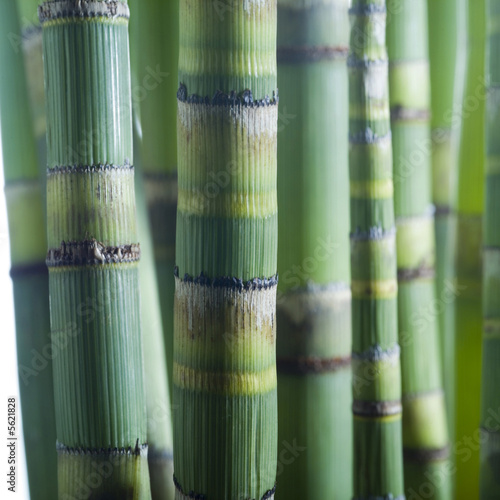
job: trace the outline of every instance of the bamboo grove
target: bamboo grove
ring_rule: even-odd
[[[3,0],[0,5],[0,126],[16,330],[18,375],[30,499],[285,500],[491,500],[500,498],[500,343],[500,0]]]

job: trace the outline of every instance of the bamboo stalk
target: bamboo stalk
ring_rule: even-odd
[[[461,109],[462,126],[461,130],[458,171],[457,226],[455,245],[455,277],[459,294],[455,304],[456,341],[455,358],[455,442],[461,443],[477,434],[480,417],[481,341],[482,323],[482,269],[481,256],[485,150],[485,100],[486,96],[484,79],[485,61],[485,41],[486,23],[485,0],[469,0],[467,26],[467,66],[463,105]],[[466,461],[461,457],[456,460],[457,469],[455,486],[457,500],[475,498],[479,489],[479,446],[467,446]]]
[[[345,499],[352,497],[352,419],[350,407],[352,400],[350,362],[351,340],[348,169],[348,98],[347,57],[349,38],[348,0],[316,1],[278,0],[278,86],[284,107],[279,121],[278,162],[279,239],[278,266],[280,277],[277,313],[278,340],[277,347],[279,423],[280,463],[278,467],[277,498],[292,499],[316,498]],[[297,451],[289,457],[285,449],[295,443]]]
[[[431,195],[430,81],[428,55],[427,0],[403,0],[387,27],[389,62],[390,99],[395,183],[394,200],[397,234],[398,290],[398,322],[401,348],[403,420],[403,444],[406,496],[410,498],[425,491],[428,498],[451,499],[451,480],[448,461],[449,449],[444,394],[442,387],[439,341],[439,322],[437,316],[427,314],[428,309],[436,301],[434,212]]]
[[[17,353],[23,427],[30,494],[32,500],[51,500],[57,496],[57,485],[56,454],[53,448],[56,434],[52,374],[52,358],[59,350],[50,348],[50,331],[48,275],[45,264],[46,244],[42,189],[39,180],[34,136],[31,127],[31,116],[27,98],[27,88],[22,51],[10,42],[21,35],[15,2],[2,2],[0,9],[0,31],[3,35],[0,42],[0,62],[8,69],[3,76],[0,88],[0,114],[5,191],[9,224],[11,259],[11,276],[13,281],[16,328]]]
[[[137,81],[134,87],[133,100],[140,106],[141,124],[143,132],[141,150],[145,181],[145,188],[152,230],[157,277],[159,288],[170,389],[172,395],[173,340],[173,306],[175,286],[173,272],[175,261],[175,232],[177,197],[177,150],[176,127],[177,106],[176,95],[178,82],[177,75],[177,68],[179,41],[179,0],[159,0],[144,2],[136,0],[138,17],[138,42]]]
[[[349,68],[349,114],[351,222],[351,250],[353,345],[352,349],[354,438],[354,499],[381,498],[404,499],[402,444],[400,348],[398,344],[397,313],[396,245],[394,219],[391,136],[390,124],[388,83],[388,65],[385,41],[386,11],[385,0],[356,0],[352,2]]]
[[[43,35],[45,82],[47,107],[48,195],[48,256],[52,336],[59,334],[68,339],[68,346],[54,361],[54,377],[58,450],[59,498],[82,496],[112,499],[149,499],[150,495],[147,453],[145,388],[140,324],[138,260],[140,251],[137,239],[132,151],[132,136],[128,34],[128,7],[126,2],[77,2],[60,0],[41,4],[39,12]]]
[[[481,434],[480,471],[480,500],[491,500],[500,498],[500,482],[498,476],[498,462],[500,455],[500,401],[498,390],[500,379],[500,369],[499,365],[500,353],[500,233],[498,222],[500,195],[500,139],[499,135],[500,115],[500,66],[499,62],[500,46],[500,0],[488,0],[487,5],[488,30],[487,35],[486,62],[487,105],[486,110],[486,160],[484,228],[483,267],[483,353],[481,397]]]
[[[175,490],[173,480],[173,452],[172,448],[173,440],[171,420],[171,410],[161,313],[159,300],[158,287],[155,269],[153,246],[147,208],[140,156],[136,152],[134,156],[135,172],[135,185],[139,241],[141,242],[141,260],[139,266],[141,297],[141,327],[144,343],[147,419],[148,460],[151,488],[151,495],[153,500],[174,500]],[[138,127],[134,127],[134,151],[138,150],[140,141]]]
[[[431,93],[432,179],[432,198],[435,208],[436,270],[436,285],[437,293],[442,375],[449,435],[453,436],[454,414],[454,323],[453,305],[448,298],[453,276],[453,247],[455,224],[453,208],[455,204],[456,182],[456,148],[454,144],[458,132],[453,113],[456,104],[460,102],[457,96],[455,79],[460,62],[458,33],[461,27],[458,21],[459,11],[462,7],[457,0],[428,0],[429,49]]]
[[[176,252],[177,268],[174,319],[174,464],[178,499],[197,498],[224,500],[273,498],[277,464],[277,408],[275,346],[276,266],[277,246],[276,146],[277,124],[276,69],[276,0],[229,1],[216,8],[204,0],[182,0],[180,4],[180,38],[178,109],[179,193],[177,221]]]

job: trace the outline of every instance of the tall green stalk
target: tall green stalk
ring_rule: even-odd
[[[54,447],[56,436],[52,368],[52,358],[62,346],[50,348],[50,332],[48,273],[45,265],[46,243],[42,189],[40,184],[34,136],[31,126],[31,119],[22,51],[10,42],[21,36],[15,2],[9,1],[0,4],[0,61],[7,70],[3,76],[0,87],[0,114],[5,191],[9,224],[11,259],[11,276],[13,282],[20,395],[30,494],[32,500],[51,500],[57,497],[56,458]]]
[[[387,27],[388,48],[390,65],[389,71],[395,190],[394,199],[397,233],[398,289],[398,314],[399,336],[402,353],[403,450],[404,454],[405,488],[408,499],[425,491],[427,498],[451,499],[451,480],[448,463],[449,449],[444,393],[442,389],[439,325],[437,316],[426,312],[436,301],[434,213],[431,196],[430,111],[430,82],[428,56],[427,0],[402,0]]]
[[[348,96],[347,57],[349,38],[348,0],[337,0],[304,2],[299,0],[278,0],[278,85],[283,106],[279,122],[278,165],[279,232],[278,267],[280,277],[277,313],[278,338],[277,349],[280,453],[277,498],[292,499],[318,498],[345,499],[352,497],[352,419],[350,407],[352,400],[350,363],[351,333],[349,238],[348,137]],[[295,444],[295,452],[286,451]]]
[[[173,480],[173,440],[171,418],[171,411],[161,314],[151,232],[144,189],[144,184],[140,162],[140,155],[134,153],[135,173],[135,185],[139,240],[141,244],[141,259],[139,267],[141,296],[141,326],[144,342],[147,418],[148,460],[151,488],[151,495],[153,500],[174,500],[175,490]],[[140,143],[138,127],[134,127],[134,147],[136,152]]]
[[[480,418],[481,344],[482,320],[482,264],[481,259],[485,148],[485,103],[486,95],[484,78],[486,21],[485,0],[468,0],[467,39],[467,69],[463,105],[461,111],[462,122],[458,172],[457,229],[455,244],[455,272],[458,294],[455,305],[456,342],[455,357],[455,442],[464,444],[464,439],[472,439],[477,435]],[[479,489],[479,445],[464,446],[457,457],[456,488],[457,500],[475,498]]]
[[[385,0],[354,0],[350,11],[352,20],[349,63],[349,112],[351,224],[351,250],[353,342],[352,346],[354,439],[354,498],[366,500],[370,497],[404,499],[402,447],[402,423],[400,349],[398,343],[396,251],[396,235],[394,223],[392,156],[388,83],[388,64],[385,42],[386,8]]]
[[[429,47],[431,94],[432,179],[432,200],[435,207],[436,271],[437,307],[431,314],[437,314],[439,321],[442,379],[445,396],[449,434],[453,436],[454,408],[454,326],[453,307],[454,295],[452,286],[453,272],[453,247],[455,223],[453,209],[455,204],[456,182],[456,150],[454,143],[458,130],[453,121],[456,98],[456,79],[459,54],[457,47],[459,43],[458,35],[460,28],[458,21],[458,9],[462,7],[457,0],[428,0]]]
[[[178,110],[179,190],[176,244],[177,267],[174,322],[174,464],[178,499],[201,498],[208,500],[225,500],[273,498],[277,464],[277,384],[275,354],[277,242],[276,150],[277,122],[276,69],[276,0],[233,0],[215,5],[204,0],[180,0],[180,40]]]
[[[487,36],[486,63],[486,83],[488,92],[486,130],[486,159],[485,198],[483,266],[483,352],[481,406],[481,423],[480,500],[491,500],[500,498],[500,479],[498,474],[500,457],[500,398],[498,389],[500,382],[500,230],[498,216],[500,212],[500,36],[500,0],[487,0],[487,17],[489,21]]]
[[[38,9],[43,31],[44,62],[47,114],[47,140],[48,162],[47,182],[48,254],[52,336],[66,338],[67,346],[54,360],[54,377],[58,450],[59,498],[85,496],[100,499],[149,499],[150,490],[147,460],[146,407],[139,305],[139,246],[137,242],[134,183],[134,171],[132,167],[132,133],[128,39],[128,7],[126,2],[77,2],[60,0],[45,3]]]
[[[177,150],[176,127],[177,106],[176,95],[178,83],[177,72],[179,45],[179,0],[150,0],[146,2],[136,0],[138,17],[138,40],[137,79],[134,85],[133,92],[134,103],[139,105],[143,132],[141,148],[146,194],[152,228],[154,251],[161,306],[170,388],[172,394],[173,341],[173,306],[175,286],[173,272],[175,261],[175,231],[177,196]]]

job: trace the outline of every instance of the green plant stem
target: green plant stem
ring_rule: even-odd
[[[278,174],[279,228],[278,267],[280,278],[277,311],[277,349],[280,457],[276,497],[290,500],[312,498],[346,499],[352,497],[352,419],[350,407],[352,400],[350,362],[351,336],[349,232],[348,141],[348,95],[347,58],[349,38],[348,2],[344,0],[316,1],[278,0],[278,85],[283,106],[278,123]],[[286,448],[293,443],[301,450],[288,459]]]
[[[395,188],[394,199],[397,233],[398,289],[398,313],[399,337],[402,353],[403,444],[406,494],[408,498],[420,493],[420,488],[427,482],[432,485],[425,494],[432,499],[451,499],[451,480],[448,463],[449,449],[444,393],[442,389],[439,325],[437,314],[427,314],[428,309],[436,302],[434,213],[431,194],[430,107],[430,80],[428,59],[427,0],[403,0],[387,27],[389,62],[390,96]],[[430,482],[431,476],[445,479]]]
[[[491,500],[500,498],[500,479],[497,474],[500,457],[500,399],[498,389],[500,378],[500,231],[498,223],[498,215],[500,211],[500,68],[499,60],[500,50],[500,0],[487,0],[487,15],[488,23],[486,57],[486,78],[488,94],[486,110],[486,160],[483,264],[483,354],[481,400],[481,436],[480,475],[480,500]]]
[[[179,0],[153,0],[146,2],[136,0],[132,3],[138,15],[137,24],[137,78],[134,83],[132,96],[135,105],[140,107],[142,133],[141,152],[145,182],[145,188],[154,245],[154,252],[162,315],[170,390],[172,395],[173,339],[173,320],[175,245],[177,193],[177,150],[176,127],[177,106],[176,95],[178,83],[179,17]]]
[[[385,42],[386,8],[385,0],[355,0],[352,4],[349,67],[349,112],[351,223],[351,250],[353,343],[352,348],[354,439],[354,498],[365,500],[372,498],[404,498],[402,446],[402,423],[400,349],[398,344],[397,307],[396,243],[394,221],[391,133],[390,125],[388,79],[388,64]]]
[[[482,266],[481,259],[485,148],[485,100],[486,96],[484,76],[485,62],[485,43],[486,23],[485,0],[469,0],[467,26],[467,65],[464,98],[461,110],[462,125],[461,129],[458,172],[457,224],[455,244],[455,276],[458,296],[455,305],[456,340],[455,357],[455,440],[457,444],[477,434],[480,420],[482,301]],[[457,457],[456,462],[457,467],[455,488],[457,500],[475,498],[479,489],[479,450],[475,446],[468,448],[467,460]]]
[[[31,500],[51,500],[57,497],[57,465],[54,444],[56,437],[52,366],[52,358],[59,350],[51,350],[50,331],[48,274],[45,264],[46,244],[42,189],[39,179],[34,135],[31,126],[31,116],[27,98],[28,93],[22,51],[13,42],[21,36],[17,10],[15,2],[2,2],[0,9],[0,60],[6,69],[0,88],[0,115],[3,161],[11,253],[11,275],[13,283],[15,312],[18,369],[23,428],[30,494]]]
[[[174,317],[174,463],[178,500],[197,496],[206,500],[273,499],[277,465],[277,385],[275,352],[277,245],[276,142],[277,130],[276,69],[276,0],[231,0],[223,4],[223,10],[204,0],[181,0],[178,111],[179,190],[176,243],[177,270]]]
[[[85,496],[97,499],[151,499],[147,458],[146,406],[139,302],[139,246],[137,241],[132,144],[130,69],[128,46],[128,7],[126,2],[77,2],[60,0],[41,4],[39,11],[43,34],[45,83],[47,108],[47,184],[48,256],[52,337],[61,336],[67,339],[67,346],[54,361],[54,378],[58,448],[59,498]]]

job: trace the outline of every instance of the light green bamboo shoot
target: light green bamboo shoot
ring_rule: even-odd
[[[208,500],[273,499],[277,464],[277,385],[275,353],[277,244],[276,145],[277,129],[276,62],[276,0],[231,0],[216,6],[204,0],[181,0],[178,111],[179,190],[176,243],[177,272],[174,317],[173,413],[174,417],[174,466],[178,499],[201,498]]]
[[[486,96],[484,76],[486,19],[485,0],[468,0],[467,38],[467,68],[463,104],[459,112],[462,120],[458,170],[457,231],[455,242],[455,274],[457,293],[455,308],[456,341],[455,360],[455,442],[463,442],[464,438],[472,439],[477,434],[480,420],[481,341],[482,323],[482,266],[481,259],[485,148],[485,102]],[[457,500],[476,498],[479,490],[479,446],[467,447],[467,454],[456,458],[457,467],[455,488]]]
[[[500,231],[498,216],[500,212],[500,48],[500,0],[487,0],[487,17],[489,21],[487,36],[486,67],[486,82],[488,93],[486,112],[486,159],[483,270],[483,354],[481,408],[480,500],[492,500],[500,498],[500,479],[499,475],[500,453],[500,398],[498,389],[500,384]]]
[[[67,339],[67,346],[54,361],[54,377],[58,449],[59,499],[82,496],[111,499],[149,499],[150,491],[147,457],[146,406],[140,317],[138,264],[140,252],[137,237],[132,149],[132,132],[128,38],[128,7],[126,2],[78,2],[60,0],[43,3],[38,10],[43,32],[44,65],[47,112],[47,140],[48,162],[47,182],[48,256],[52,337],[59,335]]]
[[[54,446],[56,435],[52,369],[52,358],[58,355],[64,347],[64,339],[56,338],[51,349],[50,332],[48,276],[45,261],[47,243],[43,213],[43,199],[36,154],[36,150],[28,99],[28,95],[22,50],[14,42],[21,37],[15,1],[4,1],[0,7],[0,61],[7,69],[3,75],[0,87],[0,113],[5,190],[8,214],[15,311],[17,351],[21,405],[30,494],[32,500],[52,500],[57,497],[57,480],[56,457]]]
[[[434,210],[431,197],[430,79],[428,57],[427,0],[403,0],[387,27],[388,47],[390,66],[389,75],[395,187],[394,200],[397,232],[398,276],[398,317],[400,345],[402,350],[403,442],[406,496],[410,498],[425,493],[427,498],[440,499],[451,499],[451,480],[448,463],[449,447],[444,395],[442,388],[439,327],[438,315],[426,313],[436,300]]]
[[[280,464],[278,468],[277,498],[290,500],[312,498],[347,499],[352,497],[352,395],[350,366],[351,334],[349,238],[348,133],[348,93],[347,58],[349,38],[348,0],[339,0],[303,2],[299,0],[278,0],[278,84],[282,106],[279,122],[278,163],[279,238],[278,267],[280,278],[277,312],[278,338],[277,351],[279,419]],[[297,450],[289,459],[286,449],[295,442]]]
[[[349,63],[349,149],[351,213],[351,249],[353,345],[352,349],[354,440],[354,499],[383,498],[404,499],[402,447],[402,423],[400,349],[398,343],[396,251],[396,235],[394,221],[392,158],[388,81],[388,64],[385,42],[386,8],[385,0],[354,0],[350,11],[352,20]]]

